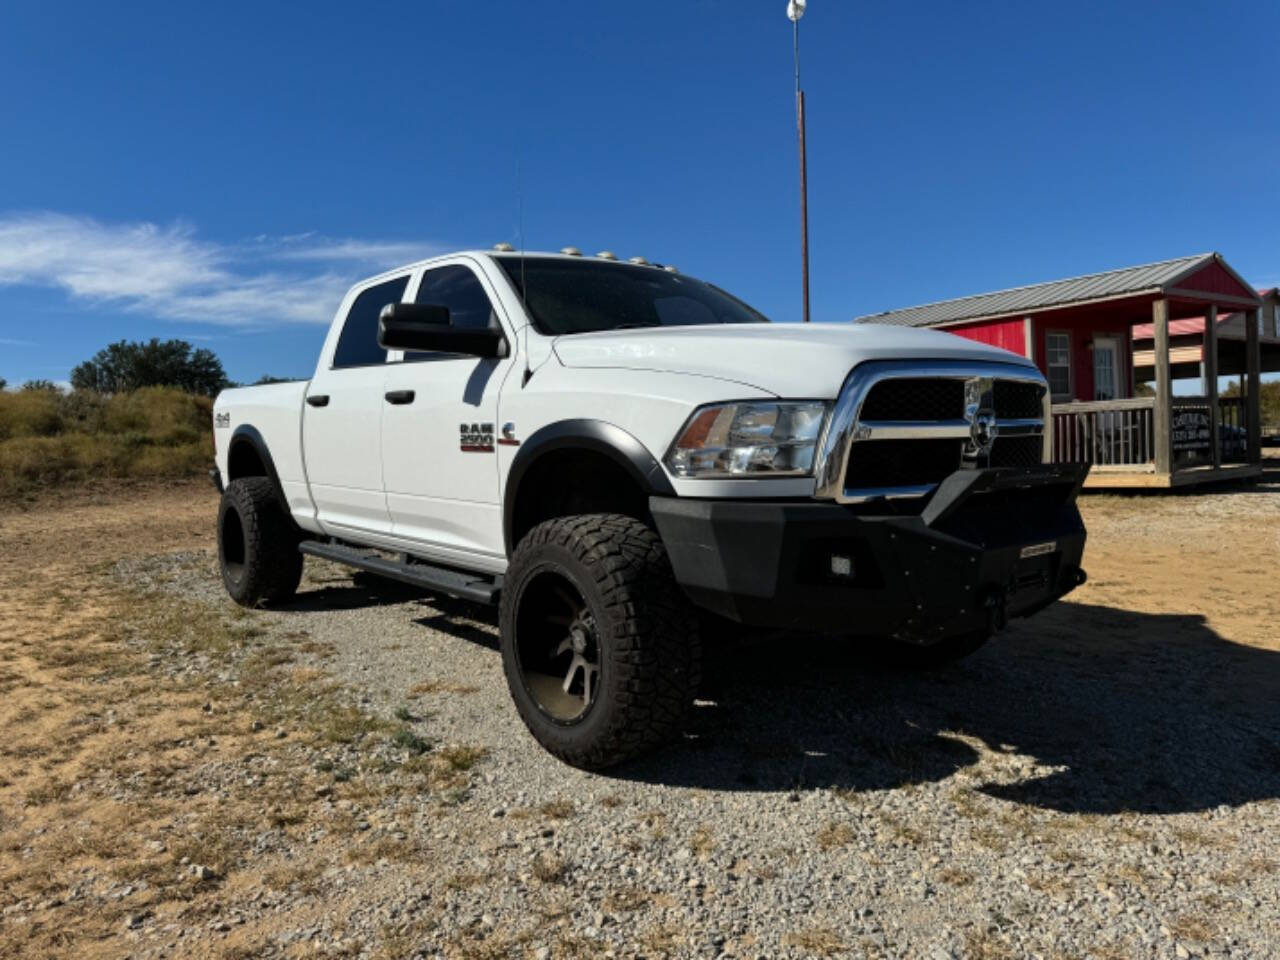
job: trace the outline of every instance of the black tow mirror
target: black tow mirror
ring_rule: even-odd
[[[379,315],[378,344],[385,349],[461,354],[489,358],[505,357],[507,353],[507,342],[500,328],[458,328],[451,325],[448,307],[426,304],[392,303],[384,307]]]

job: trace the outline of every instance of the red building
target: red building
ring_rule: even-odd
[[[1218,253],[1210,253],[859,317],[857,322],[936,328],[1031,357],[1049,380],[1053,405],[1055,457],[1064,460],[1087,460],[1095,465],[1089,484],[1109,486],[1166,486],[1256,473],[1259,444],[1256,399],[1261,368],[1260,335],[1263,300]],[[1179,372],[1170,363],[1170,323],[1209,316],[1216,322],[1199,327],[1212,332],[1203,350],[1205,396],[1173,396],[1171,382]],[[1238,354],[1223,352],[1248,377],[1250,404],[1238,408],[1217,396],[1217,375],[1238,371],[1218,366],[1218,314],[1239,314],[1245,339]],[[1155,382],[1155,396],[1137,396],[1134,360],[1134,328],[1145,324],[1149,327],[1148,369]],[[1270,330],[1275,330],[1275,299],[1269,298]],[[1237,428],[1249,435],[1235,442]],[[1280,366],[1280,343],[1276,343],[1276,362]]]

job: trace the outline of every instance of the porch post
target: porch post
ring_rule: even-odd
[[[1171,421],[1172,404],[1169,329],[1169,300],[1161,298],[1154,301],[1152,306],[1154,334],[1154,366],[1156,381],[1156,392],[1153,422],[1155,446],[1155,471],[1157,475],[1172,475]]]
[[[1218,309],[1215,304],[1208,307],[1205,322],[1205,332],[1203,340],[1203,360],[1210,412],[1210,436],[1212,464],[1215,469],[1221,467],[1221,448],[1219,438],[1218,341],[1217,335]]]
[[[1248,412],[1247,440],[1249,463],[1261,463],[1260,400],[1260,350],[1258,329],[1261,312],[1259,308],[1243,312],[1247,327],[1246,343],[1248,382],[1247,408]]]

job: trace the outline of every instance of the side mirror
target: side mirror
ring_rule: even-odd
[[[460,354],[488,358],[506,357],[508,353],[507,341],[500,328],[456,328],[451,325],[448,307],[426,304],[393,303],[385,306],[379,315],[378,344],[385,349],[393,349]]]

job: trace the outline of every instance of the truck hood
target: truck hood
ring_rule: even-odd
[[[859,363],[878,359],[998,361],[1035,367],[1024,357],[944,332],[883,325],[843,323],[733,324],[678,327],[660,327],[559,336],[554,343],[555,356],[566,367],[643,369],[710,377],[752,386],[779,396],[825,399],[835,398],[850,370]]]

